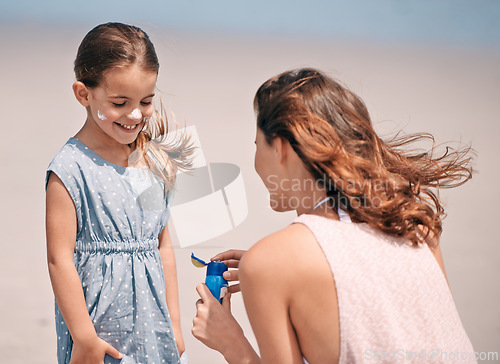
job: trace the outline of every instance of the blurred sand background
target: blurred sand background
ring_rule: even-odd
[[[472,144],[479,155],[474,164],[479,171],[470,182],[459,189],[441,192],[447,212],[441,244],[448,277],[458,310],[476,352],[500,352],[500,284],[500,240],[498,236],[498,193],[500,145],[500,119],[498,111],[500,96],[500,43],[465,42],[429,41],[382,40],[359,36],[355,39],[334,35],[295,34],[288,32],[232,32],[221,30],[206,31],[137,20],[133,16],[118,19],[111,14],[93,20],[53,23],[29,20],[18,22],[4,19],[0,26],[0,100],[3,136],[0,146],[0,159],[2,166],[0,228],[0,362],[10,364],[27,363],[46,364],[55,362],[56,343],[53,314],[53,296],[47,271],[44,226],[44,178],[47,165],[58,150],[83,125],[85,113],[72,94],[72,64],[80,39],[95,25],[112,19],[137,24],[149,33],[157,49],[161,65],[158,83],[159,92],[168,109],[176,115],[178,122],[196,125],[207,161],[233,163],[241,167],[247,194],[249,213],[247,219],[234,230],[220,237],[189,248],[180,248],[173,236],[177,260],[183,332],[191,363],[224,363],[223,358],[194,339],[190,333],[197,297],[195,286],[204,279],[204,271],[194,268],[188,259],[191,252],[207,259],[219,252],[231,248],[246,249],[263,236],[287,225],[295,217],[294,213],[278,214],[267,208],[267,192],[253,168],[255,125],[252,105],[253,95],[261,83],[271,76],[290,68],[309,66],[316,67],[341,80],[366,102],[377,130],[384,136],[403,128],[407,132],[431,132],[439,142],[454,140]],[[233,312],[248,335],[252,336],[240,294],[233,297]],[[489,36],[500,38],[498,33]]]

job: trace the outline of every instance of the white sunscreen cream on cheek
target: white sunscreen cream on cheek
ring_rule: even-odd
[[[99,110],[98,109],[97,114],[98,118],[103,121],[107,120],[107,117]]]
[[[133,120],[140,120],[142,118],[142,114],[140,110],[137,108],[136,107],[128,116],[129,118]]]

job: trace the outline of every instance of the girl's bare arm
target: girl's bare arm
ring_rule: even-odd
[[[62,181],[52,172],[47,185],[46,202],[46,228],[48,268],[55,297],[63,317],[74,342],[71,362],[92,363],[102,362],[106,353],[116,358],[120,356],[119,352],[101,339],[97,335],[88,313],[80,280],[73,261],[77,227],[75,206]]]
[[[180,320],[180,314],[177,275],[175,256],[168,230],[168,226],[166,226],[161,233],[159,237],[159,249],[162,262],[165,279],[166,300],[171,320],[178,349],[180,355],[184,352],[185,348],[184,340],[182,334]]]

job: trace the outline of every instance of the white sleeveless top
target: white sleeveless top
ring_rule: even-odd
[[[476,363],[473,357],[473,348],[460,320],[447,282],[437,262],[427,245],[414,247],[406,240],[387,235],[364,224],[343,222],[319,216],[303,214],[293,221],[305,225],[311,230],[322,249],[330,265],[337,290],[340,331],[340,363],[358,363],[376,361],[387,363],[415,362],[450,363]]]

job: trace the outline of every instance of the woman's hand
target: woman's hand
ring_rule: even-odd
[[[209,347],[222,353],[233,343],[233,337],[244,336],[242,329],[231,314],[230,305],[230,293],[226,294],[223,299],[222,304],[214,297],[208,288],[204,283],[200,283],[196,289],[201,298],[196,302],[197,312],[196,316],[193,320],[193,325],[192,332],[195,337]]]
[[[193,320],[192,335],[207,346],[221,353],[225,358],[228,363],[255,363],[259,362],[259,358],[244,335],[243,331],[231,313],[230,304],[230,293],[225,294],[221,305],[204,283],[200,283],[196,289],[201,298],[196,302],[197,310],[196,316]]]
[[[245,250],[229,250],[212,257],[211,261],[219,260],[226,264],[230,268],[238,268],[241,259],[246,252]],[[223,273],[223,278],[230,282],[239,282],[239,278],[238,269],[233,269]],[[240,291],[240,287],[239,283],[229,286],[228,292],[235,293]]]
[[[122,355],[119,351],[103,340],[97,336],[89,340],[74,343],[72,351],[70,364],[104,364],[104,358],[106,354],[107,354],[117,359],[121,359]]]

